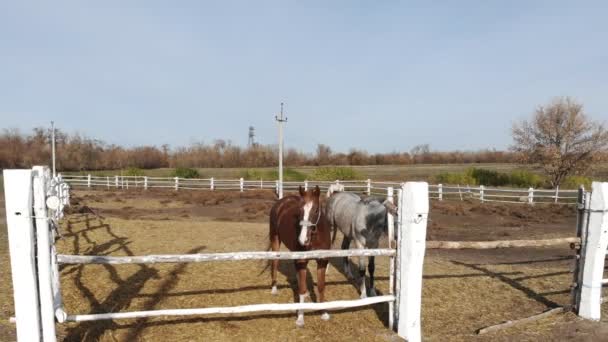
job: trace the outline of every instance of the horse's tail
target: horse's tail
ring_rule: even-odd
[[[265,260],[265,265],[264,267],[258,275],[258,276],[261,275],[269,269],[272,263],[272,260]],[[267,246],[265,250],[267,252],[271,250],[272,248],[272,243],[270,237],[270,233],[268,236],[268,242]]]

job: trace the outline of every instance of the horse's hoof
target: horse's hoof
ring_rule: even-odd
[[[325,312],[321,315],[321,319],[325,321],[328,321],[330,318],[330,314],[326,312]]]
[[[376,290],[373,288],[371,289],[370,290],[369,296],[371,297],[373,297],[377,296]]]
[[[296,325],[299,329],[300,328],[304,327],[304,319],[302,318],[298,318],[296,321]]]
[[[360,299],[363,299],[367,298],[367,293],[363,292],[362,292],[360,296]]]
[[[278,293],[277,287],[275,286],[273,286],[271,290],[271,295],[277,295]]]

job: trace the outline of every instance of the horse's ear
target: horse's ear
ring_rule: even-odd
[[[320,189],[318,185],[316,185],[313,191],[313,195],[316,197],[319,197],[320,195]]]
[[[305,191],[302,186],[299,186],[299,194],[303,197],[305,195]]]
[[[398,208],[392,203],[387,200],[383,202],[383,204],[388,211],[388,212],[394,216],[398,216]]]

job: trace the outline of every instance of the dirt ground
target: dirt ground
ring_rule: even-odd
[[[573,251],[565,247],[482,250],[429,250],[425,259],[422,314],[423,338],[429,341],[591,341],[608,340],[608,304],[603,307],[603,322],[584,321],[569,313],[485,335],[477,335],[475,331],[486,326],[533,315],[557,306],[569,304],[569,285],[572,281]],[[77,191],[73,195],[73,205],[61,228],[62,238],[57,244],[59,253],[101,255],[181,254],[187,253],[264,250],[267,243],[267,214],[276,196],[270,192],[136,191]],[[264,263],[256,261],[210,263],[135,265],[69,265],[61,268],[63,298],[68,313],[76,314],[158,309],[241,305],[270,302],[287,303],[294,300],[295,278],[291,262],[281,262],[278,296],[270,296],[270,273],[261,273]],[[399,339],[386,328],[387,304],[379,304],[371,307],[333,312],[330,322],[323,322],[317,313],[306,314],[306,328],[298,329],[295,325],[295,314],[250,314],[233,316],[183,317],[73,323],[58,325],[61,339],[67,341],[226,341],[282,341],[289,340],[340,341],[351,340],[390,341]],[[575,217],[573,207],[560,206],[499,205],[449,201],[439,202],[433,201],[428,230],[428,240],[488,240],[566,237],[574,235]],[[359,298],[353,281],[344,277],[340,260],[334,260],[328,275],[327,298],[331,300]],[[10,281],[0,282],[0,341],[14,341],[14,329],[7,319],[14,314]],[[10,274],[3,202],[1,216],[0,268],[3,274]],[[388,259],[377,258],[377,288],[381,294],[388,291]],[[309,290],[314,294],[315,266],[310,263]]]

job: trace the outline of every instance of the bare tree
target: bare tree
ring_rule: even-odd
[[[586,172],[608,147],[608,132],[602,123],[593,121],[583,112],[583,105],[568,97],[561,97],[555,99],[546,106],[539,106],[534,113],[531,121],[524,120],[513,125],[512,134],[514,142],[512,149],[520,154],[523,162],[540,164],[548,176],[552,187],[557,187],[567,176]]]
[[[326,145],[322,144],[318,144],[317,146],[316,157],[316,164],[319,165],[326,165],[330,163],[330,159],[332,154],[332,151],[330,147]]]

